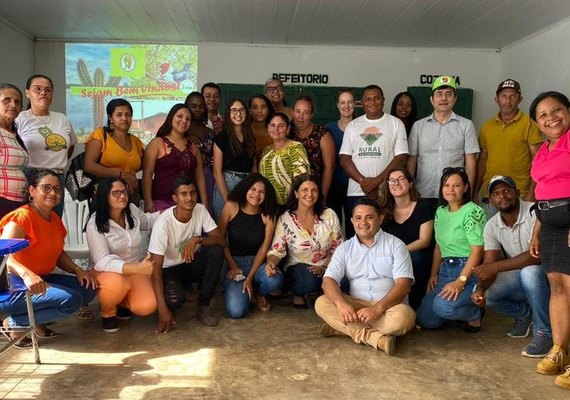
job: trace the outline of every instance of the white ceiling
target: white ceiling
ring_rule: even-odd
[[[537,33],[570,17],[570,0],[565,0],[0,0],[0,18],[35,39],[73,41],[118,41],[186,43],[201,43],[210,42],[291,45],[328,45],[460,48],[486,48],[499,49]]]

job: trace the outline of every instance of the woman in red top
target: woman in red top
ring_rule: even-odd
[[[554,346],[542,361],[537,366],[537,373],[552,375],[566,371],[555,379],[555,384],[570,390],[570,357],[568,356],[570,336],[570,168],[570,101],[566,96],[558,92],[545,92],[536,97],[530,108],[530,115],[536,122],[540,130],[548,139],[540,148],[532,163],[531,175],[536,184],[535,193],[537,201],[537,218],[530,246],[530,254],[535,257],[540,257],[548,278],[551,290],[550,303],[550,317]]]
[[[84,271],[73,262],[63,249],[66,230],[60,218],[53,209],[60,203],[63,189],[58,174],[49,169],[37,169],[29,178],[29,197],[30,203],[19,208],[6,215],[0,222],[1,238],[20,238],[29,240],[29,247],[7,257],[7,265],[10,283],[22,282],[31,292],[35,318],[37,324],[36,335],[41,338],[51,338],[58,335],[46,326],[50,322],[70,316],[79,309],[82,304],[87,304],[95,295],[98,284],[93,274]],[[3,322],[3,328],[29,325],[24,292],[14,292],[6,301],[0,302],[0,311],[9,315]],[[31,347],[31,340],[26,338],[19,341],[16,347],[25,348]],[[50,274],[56,266],[74,275]],[[11,341],[18,338],[19,333],[12,333]]]

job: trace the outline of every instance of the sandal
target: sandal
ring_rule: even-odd
[[[28,337],[26,336],[18,341],[14,346],[16,348],[21,350],[33,348],[33,344],[32,340]],[[12,338],[11,341],[19,340],[17,338]]]
[[[77,319],[82,320],[94,320],[95,318],[94,314],[92,312],[89,307],[90,306],[85,305],[81,306],[76,315]]]
[[[37,329],[35,332],[36,337],[43,339],[49,339],[54,338],[60,336],[56,332],[47,327],[45,327],[45,332],[42,334],[41,335]]]
[[[463,328],[464,332],[469,333],[477,333],[481,330],[482,326],[483,317],[484,317],[486,313],[486,309],[485,308],[481,308],[480,313],[480,325],[478,326],[474,326],[470,324],[467,322],[464,323]]]
[[[269,312],[271,309],[271,304],[269,304],[265,296],[259,296],[257,297],[257,301],[258,309],[262,312]]]

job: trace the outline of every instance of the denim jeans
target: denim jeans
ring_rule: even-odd
[[[486,292],[486,302],[487,306],[505,315],[520,319],[528,317],[532,312],[533,330],[533,335],[539,332],[547,336],[551,336],[551,332],[549,314],[549,307],[550,289],[544,269],[541,265],[532,265],[519,270],[506,271],[498,274],[495,281]]]
[[[433,248],[429,248],[410,252],[413,267],[414,279],[415,280],[409,295],[409,304],[414,310],[417,310],[426,294],[426,289],[430,274],[433,255]]]
[[[224,171],[223,174],[226,187],[228,193],[248,174],[242,173],[236,173],[232,171]],[[224,204],[223,198],[216,185],[214,189],[213,198],[213,205],[215,217],[215,221],[219,221]]]
[[[38,325],[46,324],[69,316],[76,312],[83,304],[88,304],[95,296],[95,290],[82,287],[74,275],[49,274],[41,277],[48,284],[45,295],[33,295],[32,300],[35,320]],[[29,325],[29,321],[27,311],[25,291],[13,293],[6,301],[0,302],[0,312],[9,315],[8,320],[10,326],[24,326]],[[9,275],[10,280],[20,279],[12,275]]]
[[[447,320],[473,321],[480,318],[481,314],[481,310],[473,303],[470,297],[476,283],[476,277],[472,276],[466,284],[463,290],[455,301],[451,300],[446,300],[438,295],[446,284],[456,280],[460,276],[461,272],[464,267],[467,260],[466,258],[447,257],[442,260],[439,271],[438,280],[435,290],[429,293],[424,297],[420,306],[417,312],[417,322],[422,328],[433,329],[440,327]]]
[[[300,263],[298,264],[291,265],[286,269],[285,276],[285,286],[291,290],[294,296],[303,296],[309,293],[317,292],[320,290],[322,283],[322,277],[317,277],[307,269],[311,265]]]
[[[226,311],[229,317],[235,319],[244,317],[248,313],[250,300],[247,292],[243,293],[243,281],[237,282],[233,280],[225,279],[225,303]],[[279,270],[276,276],[268,276],[265,271],[266,265],[264,262],[256,271],[253,281],[253,285],[257,295],[264,296],[271,292],[278,290],[283,285],[283,276]],[[245,276],[248,276],[254,260],[255,256],[235,256],[234,259],[238,266],[242,269]]]

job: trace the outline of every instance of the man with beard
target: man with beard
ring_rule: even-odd
[[[523,338],[528,336],[532,326],[533,339],[522,351],[523,356],[535,358],[543,358],[553,345],[549,316],[549,303],[550,291],[545,272],[539,260],[530,255],[529,246],[536,217],[530,203],[519,199],[520,193],[513,179],[509,176],[497,175],[491,178],[488,188],[492,205],[498,209],[499,213],[495,214],[486,224],[484,232],[485,247],[483,264],[475,267],[474,272],[479,280],[471,297],[474,303],[481,307],[486,305],[505,315],[512,317],[516,320],[507,335],[514,338]]]

